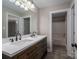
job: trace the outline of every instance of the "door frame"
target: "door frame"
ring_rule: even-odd
[[[50,21],[49,26],[49,34],[50,38],[49,36],[50,44],[50,48],[49,52],[52,52],[53,48],[52,50],[53,46],[52,43],[53,45],[52,34],[52,14],[54,13],[67,12],[68,15],[69,8],[66,9],[63,9],[54,11],[50,11],[49,16],[49,23]],[[68,19],[68,18],[67,17],[67,19]]]
[[[77,1],[75,0],[71,3],[70,9],[71,7],[71,11],[72,13],[72,8],[74,5],[74,10],[75,8],[74,12],[75,10],[75,18],[74,16],[75,21],[74,26],[75,24],[75,43],[77,43]],[[72,20],[72,24],[73,26],[73,22]]]
[[[71,4],[70,8],[71,8],[71,12],[72,12],[72,9],[74,5],[74,14],[75,14],[75,16],[74,19],[72,20],[72,28],[74,28],[74,30],[72,29],[72,36],[74,37],[72,38],[73,40],[72,40],[72,43],[76,43],[77,44],[77,1],[76,0],[73,0],[73,2]],[[77,50],[75,48],[71,48],[75,50],[74,55],[72,56],[73,58],[77,59]],[[74,16],[71,16],[71,18]],[[75,55],[75,56],[74,56]]]

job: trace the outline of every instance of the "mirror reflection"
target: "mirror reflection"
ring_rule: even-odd
[[[8,15],[8,37],[15,36],[17,31],[18,31],[18,17],[12,15]]]
[[[24,18],[24,35],[31,33],[30,32],[30,17],[26,17],[28,18]]]

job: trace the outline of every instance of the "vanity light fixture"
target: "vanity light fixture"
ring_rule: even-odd
[[[15,4],[18,6],[20,6],[20,2],[16,1]]]
[[[32,3],[31,8],[35,8],[34,3],[33,5]]]
[[[34,3],[28,0],[8,0],[11,2],[16,3],[14,4],[20,7],[20,8],[24,8],[26,11],[31,10],[35,8],[35,5],[33,4]]]

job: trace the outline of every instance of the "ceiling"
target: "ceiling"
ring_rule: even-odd
[[[37,7],[42,8],[51,6],[56,5],[60,5],[65,3],[69,3],[73,0],[33,0],[33,1],[36,5]]]
[[[39,8],[42,8],[51,6],[56,5],[60,5],[65,3],[69,3],[73,0],[30,0],[33,1],[35,5]],[[25,10],[17,6],[13,3],[9,2],[9,0],[2,0],[2,6],[7,7],[5,8],[9,8],[18,12],[22,12],[20,13],[27,12]]]

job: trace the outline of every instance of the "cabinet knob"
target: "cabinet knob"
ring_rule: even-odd
[[[77,44],[75,43],[70,44],[73,46],[71,47],[75,47],[77,50]]]

